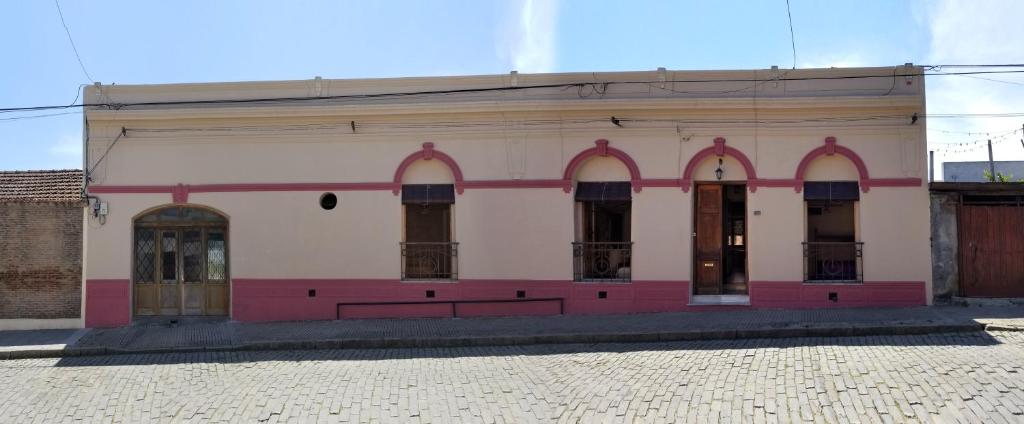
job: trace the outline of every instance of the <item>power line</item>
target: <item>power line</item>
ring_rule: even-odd
[[[1002,131],[987,132],[983,131],[975,131],[971,132],[963,131],[949,130],[934,128],[928,128],[928,131],[932,131],[937,132],[948,134],[974,135],[983,136],[988,136],[994,134],[998,135],[1003,134],[1015,132],[1021,130],[1020,128],[1016,128],[1008,130]]]
[[[1015,68],[1024,67],[1024,64],[941,64],[937,65],[921,65],[922,67],[930,69],[947,68]]]
[[[64,19],[59,2],[59,0],[54,0],[61,22],[64,28],[67,35],[69,41],[72,47],[76,58],[80,66],[82,71],[85,75],[89,81],[95,82],[87,71],[85,66],[80,56],[69,29]]]
[[[338,96],[264,98],[246,99],[226,99],[161,101],[126,103],[104,103],[37,106],[0,108],[1,113],[77,108],[88,106],[115,109],[139,106],[158,106],[226,104],[273,103],[284,103],[317,101],[373,99],[420,96],[515,91],[550,88],[558,88],[562,89],[616,85],[641,84],[647,85],[667,83],[688,84],[729,83],[727,82],[757,84],[771,82],[824,80],[844,80],[925,76],[942,76],[992,74],[1013,74],[1024,73],[1024,70],[1006,70],[1002,71],[979,71],[932,73],[923,72],[919,73],[858,75],[804,77],[782,77],[762,79],[752,78],[734,78],[690,80],[581,82],[508,87],[493,87],[382,93],[336,95]]]
[[[23,116],[0,118],[0,122],[25,120],[43,118],[59,116],[77,114],[80,112],[73,111],[71,112],[63,112],[43,114]]]
[[[126,135],[126,128],[122,126],[121,130],[104,152],[98,160],[94,163],[92,167],[88,168],[85,173],[86,179],[90,179],[90,177],[95,169],[103,162],[112,149],[122,137]]]
[[[787,14],[789,24],[789,28],[791,39],[791,44],[793,60],[793,69],[796,69],[797,63],[795,44],[795,38],[794,34],[792,18],[790,8],[790,1],[786,0],[786,4]]]

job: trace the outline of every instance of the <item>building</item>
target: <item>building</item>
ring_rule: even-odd
[[[1024,183],[968,183],[936,182],[930,184],[932,224],[934,292],[936,299],[948,300],[954,297],[993,298],[1024,298],[1024,263],[1020,256],[1024,246]]]
[[[984,174],[990,170],[990,163],[986,161],[966,161],[962,162],[943,162],[943,180],[947,182],[961,182],[965,183],[978,182],[988,182]],[[994,161],[992,164],[997,174],[1001,174],[1013,180],[1024,178],[1024,161]]]
[[[911,66],[845,69],[518,74],[450,77],[151,85],[97,85],[86,88],[88,194],[95,197],[86,237],[86,326],[118,326],[143,316],[214,315],[244,321],[346,318],[350,317],[617,313],[755,308],[805,308],[924,305],[930,302],[929,194],[924,184],[925,104],[922,68]]]
[[[82,194],[83,175],[81,170],[55,170],[51,171],[0,171],[0,330],[10,330],[82,327],[82,282],[83,212],[85,204]]]

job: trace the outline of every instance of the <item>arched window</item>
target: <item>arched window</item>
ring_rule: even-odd
[[[228,291],[227,218],[218,212],[197,206],[171,206],[150,211],[136,218],[134,222],[133,273],[135,315],[227,315]]]

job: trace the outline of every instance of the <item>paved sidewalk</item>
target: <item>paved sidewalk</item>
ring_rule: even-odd
[[[6,350],[0,350],[0,359],[142,353],[254,350],[432,347],[447,347],[552,343],[639,342],[762,338],[821,337],[940,333],[991,330],[1024,330],[1024,305],[992,307],[935,306],[931,307],[795,310],[755,310],[619,315],[475,318],[383,319],[255,323],[197,320],[174,324],[161,320],[121,328],[89,330],[66,346],[57,343],[38,347],[36,332],[0,332],[0,340],[8,340]],[[26,341],[21,347],[9,340],[21,337]]]
[[[86,329],[52,329],[48,330],[28,330],[0,331],[0,358],[2,358],[3,352],[35,350],[61,350],[76,343],[79,339],[91,330]]]

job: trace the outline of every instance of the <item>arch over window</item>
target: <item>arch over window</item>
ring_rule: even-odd
[[[752,163],[746,155],[737,149],[725,145],[726,139],[722,137],[718,137],[714,139],[714,145],[701,150],[694,155],[687,164],[682,175],[682,189],[685,193],[689,191],[693,182],[693,174],[700,163],[705,159],[712,156],[722,157],[723,156],[730,156],[737,160],[743,166],[747,179],[747,183],[748,189],[752,192],[756,191],[758,179],[755,168]]]
[[[794,188],[796,192],[800,192],[803,188],[803,184],[806,173],[811,163],[816,159],[823,156],[831,156],[838,154],[850,160],[856,168],[859,175],[861,189],[864,193],[869,191],[870,178],[868,172],[865,162],[852,150],[846,147],[837,145],[837,138],[830,136],[825,138],[825,145],[812,150],[805,155],[799,164],[796,172]]]
[[[600,139],[595,141],[595,147],[584,150],[571,159],[567,165],[563,175],[563,190],[567,193],[572,190],[572,181],[577,171],[583,164],[587,160],[593,157],[606,157],[610,156],[615,158],[622,162],[627,168],[630,174],[631,186],[635,192],[640,192],[642,188],[640,171],[638,165],[628,154],[621,150],[609,147],[609,141],[605,139]]]
[[[448,166],[452,173],[455,183],[455,189],[458,194],[462,194],[464,190],[463,177],[461,170],[455,160],[448,155],[440,151],[434,149],[434,144],[430,142],[425,142],[422,146],[422,150],[411,154],[402,161],[395,172],[393,182],[394,186],[392,190],[395,195],[399,194],[401,189],[402,179],[408,168],[414,163],[419,160],[431,160],[436,159]]]
[[[168,224],[173,225],[177,224],[181,225],[200,224],[204,223],[213,224],[227,224],[227,217],[222,213],[211,208],[195,205],[171,205],[154,208],[139,214],[134,220],[135,225],[146,224],[161,225]]]

